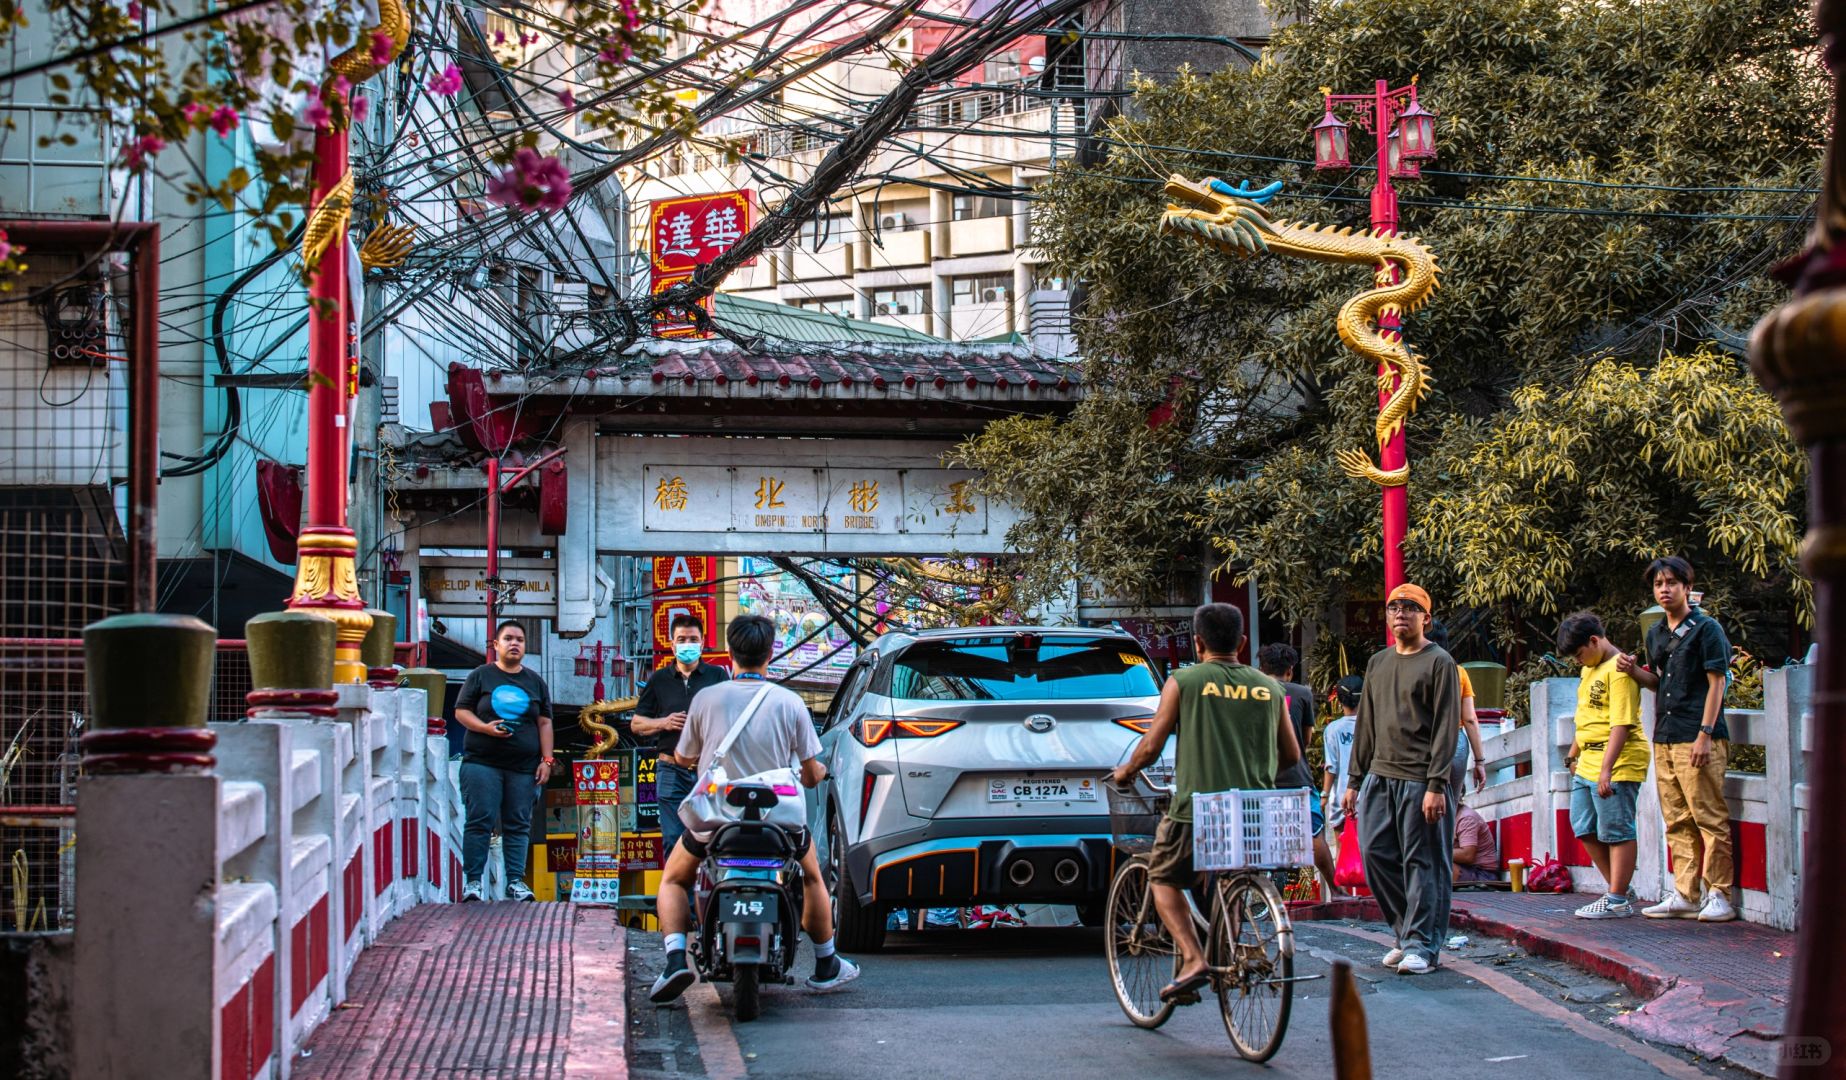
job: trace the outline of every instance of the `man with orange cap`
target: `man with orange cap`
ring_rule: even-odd
[[[1448,924],[1452,894],[1451,846],[1453,825],[1446,794],[1460,723],[1460,685],[1456,661],[1426,636],[1433,606],[1425,589],[1408,582],[1392,590],[1386,603],[1386,620],[1394,641],[1369,658],[1354,729],[1343,809],[1357,816],[1366,880],[1395,934],[1396,944],[1380,961],[1403,975],[1434,971]]]

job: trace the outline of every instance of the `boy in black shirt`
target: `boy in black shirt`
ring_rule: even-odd
[[[527,632],[521,623],[509,619],[496,629],[496,662],[478,667],[468,675],[456,700],[456,718],[467,730],[458,781],[466,813],[463,848],[463,902],[483,900],[482,880],[492,834],[498,828],[502,835],[508,897],[528,901],[534,896],[526,880],[532,815],[539,793],[555,764],[550,700],[546,684],[536,673],[523,668]]]
[[[1729,806],[1723,791],[1730,742],[1722,710],[1732,647],[1718,621],[1691,606],[1692,566],[1682,557],[1664,557],[1652,561],[1644,576],[1665,616],[1647,632],[1645,664],[1628,654],[1617,658],[1617,669],[1631,675],[1642,688],[1655,690],[1654,761],[1656,784],[1674,867],[1675,893],[1641,912],[1648,917],[1721,922],[1737,918],[1729,897],[1734,878]],[[1708,888],[1701,898],[1700,877]]]

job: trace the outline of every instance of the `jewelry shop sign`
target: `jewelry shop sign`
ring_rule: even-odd
[[[923,534],[927,535],[980,534],[987,532],[987,498],[974,490],[976,474],[963,470],[933,469],[773,466],[756,467],[667,464],[644,464],[642,521],[645,532],[698,533],[819,533],[881,535]]]

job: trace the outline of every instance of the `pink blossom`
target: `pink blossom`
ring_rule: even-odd
[[[390,62],[396,49],[396,42],[392,35],[382,31],[373,33],[370,56],[373,66],[382,67]]]
[[[522,211],[535,209],[545,211],[564,208],[572,191],[569,174],[562,162],[555,157],[542,157],[532,148],[522,148],[515,153],[511,166],[499,176],[489,181],[486,194],[489,202]]]
[[[557,94],[557,98],[560,103],[566,110],[573,111],[577,108],[577,103],[573,93],[569,88],[565,88]]]
[[[5,263],[11,259],[13,255],[13,246],[7,239],[4,230],[0,230],[0,263]]]
[[[207,113],[208,107],[201,103],[193,102],[183,107],[182,114],[188,124],[196,123],[201,116]]]
[[[494,33],[493,45],[497,46],[504,46],[507,40],[504,30],[497,29]]]
[[[350,106],[351,117],[354,123],[364,123],[369,115],[369,98],[365,96],[354,96],[351,101]]]
[[[439,96],[452,97],[458,94],[462,88],[463,80],[461,71],[454,63],[450,63],[441,74],[430,81],[427,86],[430,92]]]
[[[332,117],[331,111],[325,103],[317,99],[309,103],[301,112],[300,118],[303,123],[312,128],[323,130],[331,127]]]
[[[628,43],[613,35],[605,39],[603,49],[597,54],[597,59],[602,62],[612,64],[617,64],[626,62],[632,54],[632,50]]]
[[[636,0],[619,0],[619,5],[625,26],[629,30],[634,30],[640,23],[638,8]]]
[[[221,105],[212,114],[210,121],[210,127],[221,137],[228,137],[236,129],[240,122],[240,115],[234,107],[227,105]]]
[[[144,12],[142,5],[135,0],[131,0],[126,6],[126,13],[129,19],[136,21],[141,21]]]
[[[143,135],[124,149],[123,162],[126,167],[132,170],[139,170],[147,164],[147,159],[163,150],[166,144],[164,140],[155,134]]]
[[[539,40],[539,35],[536,31],[531,33],[521,36],[521,43],[527,45],[536,44]]]
[[[343,100],[348,97],[352,86],[351,82],[345,76],[336,74],[330,85],[333,96]]]

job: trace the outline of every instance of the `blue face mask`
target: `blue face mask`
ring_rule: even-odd
[[[675,659],[681,664],[688,666],[694,666],[700,661],[702,653],[702,646],[698,643],[677,643],[674,648]]]

